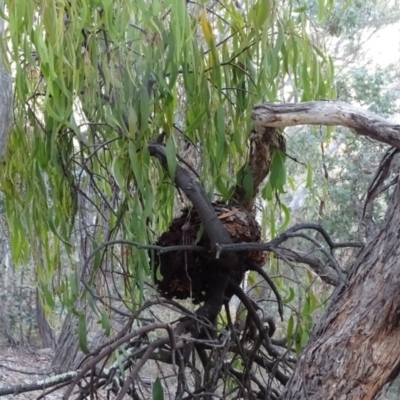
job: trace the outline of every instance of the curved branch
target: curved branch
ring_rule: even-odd
[[[342,283],[346,283],[347,282],[346,277],[344,273],[340,267],[337,261],[331,253],[320,244],[317,240],[306,234],[302,233],[290,233],[289,232],[288,237],[296,238],[295,237],[303,238],[309,241],[315,245],[318,249],[320,251],[326,256],[330,263],[337,273]]]
[[[289,261],[308,265],[320,278],[324,282],[333,286],[338,286],[340,281],[338,277],[329,267],[329,263],[324,263],[316,257],[313,257],[308,253],[286,248],[284,247],[279,247],[279,248],[272,250],[276,256],[276,257],[285,261]]]
[[[256,272],[267,282],[271,289],[274,293],[277,300],[278,306],[279,315],[280,315],[282,322],[283,320],[283,302],[279,292],[277,288],[272,280],[268,275],[262,268],[262,267],[252,262],[250,264],[249,262],[250,269]]]
[[[174,180],[176,184],[185,194],[195,207],[204,226],[204,229],[210,241],[212,251],[215,251],[215,246],[219,243],[228,244],[232,243],[232,239],[226,229],[218,218],[216,213],[202,186],[199,182],[192,178],[188,171],[178,165],[176,169]],[[148,146],[150,154],[158,159],[164,169],[168,170],[168,166],[165,148],[165,146],[156,142],[151,142]]]
[[[263,344],[268,353],[269,354],[277,359],[280,355],[279,353],[272,345],[271,340],[266,329],[263,325],[259,317],[250,300],[239,285],[231,281],[229,284],[229,287],[232,291],[240,300],[244,305],[256,326],[259,332],[260,336],[263,340]]]
[[[284,257],[292,261],[303,263],[308,265],[327,283],[337,286],[338,280],[318,259],[301,252],[278,247],[287,240],[294,237],[303,237],[303,234],[296,234],[297,231],[304,229],[312,229],[317,231],[321,234],[332,251],[333,249],[347,247],[363,247],[362,243],[353,242],[343,243],[334,243],[324,228],[317,224],[309,223],[303,224],[297,224],[282,233],[274,239],[266,243],[246,243],[216,244],[216,256],[218,259],[222,252],[229,253],[233,253],[245,251],[273,251],[280,258]],[[139,249],[154,250],[160,253],[167,253],[177,251],[207,252],[211,250],[205,246],[189,245],[166,246],[148,245],[133,241],[121,239],[105,242],[96,248],[86,259],[82,270],[81,279],[83,281],[87,269],[91,261],[99,251],[108,247],[119,244],[133,246]],[[328,265],[333,267],[337,272],[341,271],[333,257],[325,249],[321,250],[322,246],[318,244],[319,249],[326,255],[329,261]],[[307,235],[306,239],[311,240]]]
[[[332,250],[336,248],[351,247],[363,247],[363,244],[359,242],[354,242],[334,243],[326,231],[321,225],[313,223],[299,223],[286,230],[283,234],[289,233],[296,232],[303,229],[310,229],[318,231],[323,237],[331,249]]]
[[[78,383],[86,374],[89,371],[102,360],[108,356],[123,344],[135,337],[154,330],[157,329],[165,329],[167,332],[171,343],[175,343],[175,337],[170,326],[164,323],[160,323],[158,324],[150,324],[144,327],[138,329],[109,344],[98,354],[83,367],[81,371],[73,377],[72,381],[67,390],[63,398],[67,399],[71,395],[74,388]]]
[[[269,127],[278,128],[300,125],[309,125],[344,126],[354,130],[360,135],[369,137],[400,149],[400,125],[392,122],[366,110],[338,101],[318,101],[312,102],[286,104],[277,104],[265,103],[254,107],[252,115],[256,129]]]

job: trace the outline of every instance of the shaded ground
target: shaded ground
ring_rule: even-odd
[[[11,347],[6,343],[0,343],[0,388],[32,383],[51,375],[51,366],[52,352],[47,349],[43,349],[37,351],[15,346]],[[16,395],[9,395],[1,397],[2,400],[12,400],[33,399],[38,397],[43,392],[39,391],[24,393]],[[50,400],[62,399],[62,390],[48,395],[44,398]]]
[[[8,343],[0,341],[0,388],[11,387],[33,383],[52,376],[51,364],[53,353],[50,349],[30,350],[26,348],[14,346],[9,346]],[[142,385],[136,387],[143,397],[151,399],[151,387],[156,375],[154,376],[157,370],[153,362],[150,361],[143,371],[153,378],[141,379]],[[14,395],[10,395],[0,396],[1,400],[23,400],[27,399],[31,400],[36,399],[43,394],[43,391],[33,391]],[[64,388],[46,395],[43,399],[50,400],[61,400],[65,389]],[[96,399],[107,399],[107,393],[99,389]],[[174,389],[170,394],[170,388],[166,388],[165,399],[173,398]],[[116,397],[110,393],[108,398],[113,399]],[[171,372],[167,365],[165,372]],[[74,399],[77,395],[73,395],[70,399]],[[173,383],[171,387],[175,388]],[[132,398],[127,395],[126,398]]]

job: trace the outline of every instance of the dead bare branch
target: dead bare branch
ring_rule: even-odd
[[[252,115],[256,129],[269,127],[278,128],[284,128],[289,126],[308,125],[343,126],[355,130],[357,134],[371,138],[398,148],[400,148],[400,125],[383,118],[373,113],[345,103],[337,101],[317,101],[301,103],[279,104],[265,103],[254,107]]]

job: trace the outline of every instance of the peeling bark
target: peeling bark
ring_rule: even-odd
[[[269,173],[274,153],[278,150],[285,152],[286,148],[285,138],[280,130],[273,128],[259,126],[252,134],[250,138],[250,149],[247,163],[243,166],[242,173],[239,173],[238,180],[235,190],[232,196],[232,202],[240,204],[244,208],[250,211],[253,209],[255,200],[257,196],[259,187]],[[252,174],[253,185],[251,193],[246,193],[244,181],[246,174],[243,172],[247,170]]]

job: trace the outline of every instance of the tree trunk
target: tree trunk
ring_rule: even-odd
[[[360,253],[350,271],[347,286],[338,288],[324,316],[312,332],[310,342],[303,351],[294,373],[285,389],[283,399],[366,400],[373,399],[386,383],[394,379],[400,370],[400,190],[399,182],[388,206],[382,230],[366,246]]]
[[[54,349],[56,345],[55,339],[54,332],[52,328],[49,324],[46,318],[44,310],[40,301],[38,290],[36,290],[36,317],[39,334],[41,338],[42,342],[44,348],[50,348]]]
[[[63,324],[62,329],[57,345],[55,354],[53,359],[52,366],[58,373],[66,372],[73,368],[75,359],[79,346],[76,329],[78,325],[78,319],[74,314],[70,313],[66,318]]]
[[[0,324],[1,330],[0,328],[0,333],[4,335],[7,340],[10,344],[14,345],[18,344],[18,341],[13,337],[9,324],[7,313],[0,296]]]
[[[12,109],[13,99],[11,78],[5,69],[0,59],[0,85],[1,89],[0,94],[0,163],[3,159],[12,120]],[[1,36],[4,29],[4,20],[0,17],[0,34]],[[4,7],[4,2],[0,0],[0,7],[3,11]],[[1,50],[0,52],[0,56],[1,58]]]
[[[61,333],[58,339],[55,354],[52,362],[52,366],[56,371],[65,372],[73,369],[77,364],[76,358],[79,347],[79,342],[77,329],[78,325],[78,317],[69,311],[62,325]],[[80,260],[78,270],[78,274],[81,279],[86,278],[85,273],[90,274],[90,266],[85,272],[85,263],[92,251],[91,238],[91,226],[93,219],[83,198],[78,199],[80,211],[79,222],[81,230],[87,229],[87,234],[79,237],[80,247]],[[87,328],[93,319],[93,313],[89,307],[85,310],[86,314]],[[83,310],[82,305],[78,299],[73,307],[77,310]],[[83,292],[84,286],[81,282],[79,285],[79,298]],[[90,192],[87,192],[88,197],[91,196]],[[96,238],[96,231],[92,234]],[[106,217],[106,212],[102,215]]]

